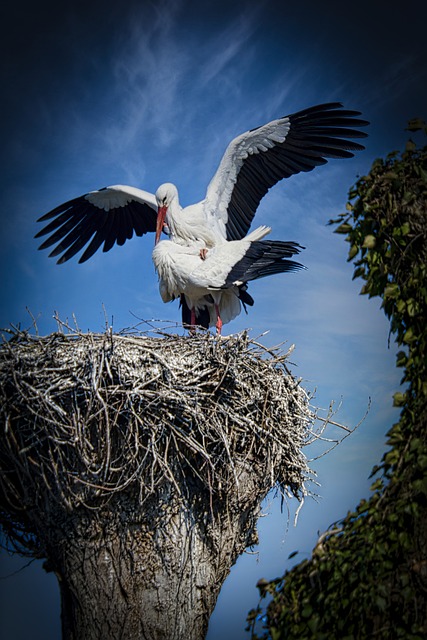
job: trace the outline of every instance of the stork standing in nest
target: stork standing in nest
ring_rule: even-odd
[[[41,245],[40,250],[54,246],[49,256],[58,258],[58,264],[64,263],[83,249],[79,262],[87,261],[102,245],[104,252],[109,251],[115,244],[122,245],[135,234],[141,236],[148,232],[155,232],[155,243],[159,242],[162,232],[166,230],[172,243],[189,248],[187,258],[196,248],[202,261],[213,248],[207,264],[212,265],[215,256],[227,254],[226,262],[231,269],[240,259],[241,243],[248,232],[260,202],[269,189],[282,179],[326,163],[328,158],[349,158],[365,147],[349,139],[366,137],[365,133],[353,128],[368,125],[367,121],[359,119],[360,112],[343,109],[341,103],[328,103],[309,108],[278,119],[238,136],[229,144],[207,189],[204,200],[184,208],[180,205],[177,187],[170,183],[161,184],[155,195],[131,186],[115,185],[91,192],[62,204],[40,218],[40,222],[50,221],[35,237],[51,234]],[[183,321],[188,323],[188,314],[190,310],[190,325],[197,315],[195,307],[187,308],[190,297],[183,291]],[[219,288],[223,288],[230,277],[223,270],[223,281]],[[168,253],[178,256],[178,248],[169,246]],[[209,293],[218,309],[221,305],[212,294],[208,285]],[[235,263],[230,256],[236,249]],[[219,249],[223,243],[228,243],[227,248]],[[202,324],[206,324],[206,314]]]
[[[205,327],[216,326],[217,332],[221,333],[222,326],[236,317],[241,312],[241,304],[252,306],[254,302],[252,297],[247,293],[247,282],[277,273],[289,272],[304,268],[300,263],[287,259],[300,252],[303,247],[293,242],[261,240],[272,230],[268,227],[262,226],[250,233],[242,240],[223,242],[207,250],[203,248],[203,259],[201,259],[199,244],[183,245],[167,240],[160,241],[153,250],[153,261],[159,277],[161,297],[165,303],[180,297],[183,310],[183,323],[193,327],[197,325]]]

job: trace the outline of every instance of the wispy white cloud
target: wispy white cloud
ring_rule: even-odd
[[[236,74],[247,64],[248,44],[255,27],[251,12],[239,17],[226,27],[209,28],[205,36],[201,33],[183,32],[181,14],[183,2],[165,1],[155,5],[142,5],[136,8],[112,45],[109,59],[96,62],[97,74],[102,77],[96,87],[90,87],[91,95],[87,95],[88,109],[84,110],[85,98],[77,109],[74,103],[66,104],[63,117],[67,124],[65,136],[67,153],[79,156],[84,149],[86,163],[104,168],[105,173],[114,172],[124,175],[131,184],[143,184],[147,179],[156,185],[154,176],[163,171],[162,181],[171,178],[167,175],[169,158],[180,159],[169,164],[177,171],[186,163],[184,174],[191,172],[191,163],[197,163],[197,158],[186,161],[186,149],[195,150],[199,144],[205,150],[212,138],[203,140],[203,147],[198,135],[207,131],[207,113],[212,114],[213,104],[222,104],[217,111],[223,122],[229,122],[233,136],[241,131],[232,128],[233,118],[227,118],[227,107],[238,114],[239,94],[240,89]],[[91,157],[86,154],[89,146]]]
[[[256,15],[253,7],[247,13],[241,14],[230,24],[224,26],[218,32],[213,34],[205,44],[203,54],[204,61],[202,65],[200,76],[201,87],[207,87],[217,80],[222,84],[226,84],[228,89],[235,85],[236,75],[242,71],[242,63],[244,59],[248,65],[255,54],[251,41],[251,37],[256,29]],[[233,82],[226,82],[232,77]]]

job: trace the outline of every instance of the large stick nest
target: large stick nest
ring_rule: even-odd
[[[185,498],[192,492],[207,492],[212,509],[213,500],[222,500],[239,489],[239,483],[248,471],[256,476],[264,494],[274,487],[300,498],[306,493],[305,483],[312,476],[302,449],[312,438],[315,417],[310,407],[310,397],[286,367],[286,355],[277,350],[267,350],[244,333],[220,339],[206,332],[186,337],[164,334],[113,334],[108,331],[104,334],[56,333],[43,337],[17,332],[0,346],[1,419],[0,458],[0,521],[8,536],[29,547],[36,513],[71,513],[77,509],[103,509],[117,493],[128,496],[139,506],[167,485]]]

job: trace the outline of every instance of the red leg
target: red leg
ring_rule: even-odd
[[[194,307],[191,309],[190,324],[190,333],[195,333],[196,319],[196,315]]]
[[[220,316],[219,305],[217,304],[215,304],[215,308],[217,316],[216,327],[218,335],[219,334],[221,334],[223,323]]]

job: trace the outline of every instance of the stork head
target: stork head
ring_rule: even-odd
[[[162,231],[166,221],[167,213],[173,201],[178,202],[178,192],[176,187],[171,183],[163,183],[157,190],[156,195],[155,193],[158,209],[155,245],[159,242]]]

